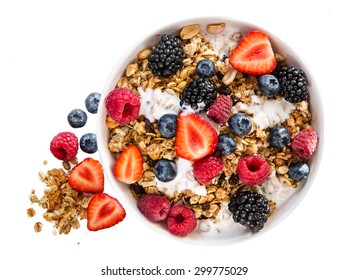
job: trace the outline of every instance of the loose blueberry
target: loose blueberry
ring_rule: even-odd
[[[273,127],[268,137],[268,140],[273,147],[282,148],[288,145],[290,141],[290,133],[288,129],[282,126]]]
[[[163,137],[170,138],[175,136],[176,132],[177,115],[173,114],[165,114],[159,119],[158,123],[158,127],[159,131]]]
[[[98,150],[97,143],[96,135],[93,133],[86,133],[88,134],[84,134],[80,139],[80,147],[83,152],[91,154],[95,153]]]
[[[228,122],[230,130],[236,135],[239,136],[244,136],[248,134],[251,131],[252,127],[252,122],[251,118],[247,115],[243,113],[238,113],[236,114],[230,118]]]
[[[67,118],[69,125],[74,128],[80,128],[84,126],[86,124],[87,120],[87,115],[83,110],[79,109],[74,109],[68,114]]]
[[[176,177],[177,173],[177,167],[175,162],[173,161],[168,160],[164,159],[160,159],[156,164],[154,168],[154,172],[158,180],[162,181],[163,182],[167,182],[171,181]]]
[[[215,73],[215,63],[210,60],[207,59],[203,59],[199,61],[196,67],[196,74],[201,77],[212,77]]]
[[[87,111],[93,114],[96,114],[98,110],[99,101],[100,101],[101,94],[94,92],[87,96],[85,100],[85,104]]]
[[[298,181],[303,179],[307,177],[310,171],[309,166],[305,163],[295,163],[289,167],[288,174],[289,178],[290,178],[295,181]]]
[[[266,74],[259,77],[258,84],[259,89],[262,94],[267,97],[271,97],[277,94],[280,90],[280,85],[278,80],[275,76],[270,74]]]
[[[227,135],[220,135],[218,138],[218,144],[217,151],[222,155],[226,156],[230,155],[235,152],[236,148],[236,143],[234,139],[231,136]]]

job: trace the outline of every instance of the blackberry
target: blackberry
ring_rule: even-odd
[[[215,99],[217,95],[216,86],[214,82],[208,78],[204,77],[200,77],[192,81],[182,92],[179,97],[180,99],[180,105],[183,109],[189,106],[196,112],[208,109]]]
[[[233,196],[230,201],[228,205],[229,210],[233,214],[233,218],[234,222],[239,223],[244,226],[251,230],[252,232],[256,232],[262,229],[268,218],[268,214],[270,210],[269,202],[264,196],[260,194],[247,191],[242,191]]]
[[[281,93],[284,99],[292,103],[295,103],[307,100],[308,96],[308,85],[306,76],[303,70],[298,69],[291,67],[283,66],[275,72],[281,87]]]
[[[182,67],[184,54],[183,51],[182,44],[181,40],[177,37],[170,35],[163,35],[160,41],[154,48],[148,58],[148,66],[154,75],[161,77],[167,77],[171,76],[178,70]]]

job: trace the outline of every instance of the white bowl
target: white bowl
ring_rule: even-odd
[[[186,242],[202,245],[218,245],[231,244],[257,236],[266,232],[280,222],[292,212],[301,201],[306,194],[313,182],[317,173],[322,155],[324,141],[323,140],[324,125],[323,108],[319,92],[315,85],[314,80],[308,67],[300,56],[278,37],[271,32],[255,25],[241,21],[227,18],[213,17],[203,17],[201,18],[195,18],[173,23],[158,30],[149,33],[141,40],[130,48],[116,64],[107,81],[99,105],[97,127],[97,137],[99,153],[106,176],[115,191],[115,195],[120,201],[125,206],[126,210],[131,210],[140,220],[159,233],[171,238]],[[224,22],[228,25],[233,25],[244,35],[249,31],[255,29],[263,31],[269,35],[274,50],[280,52],[286,57],[288,64],[297,68],[304,70],[308,78],[310,95],[310,107],[313,118],[311,123],[319,136],[320,142],[317,150],[310,159],[310,173],[306,180],[304,180],[296,190],[295,194],[272,214],[262,230],[254,235],[241,227],[229,232],[222,232],[218,234],[203,234],[198,231],[195,231],[183,238],[174,236],[167,231],[162,223],[149,222],[138,210],[136,206],[136,202],[131,193],[128,186],[116,180],[113,174],[113,168],[115,160],[108,149],[108,138],[109,134],[108,129],[105,123],[106,115],[104,101],[106,96],[115,86],[120,77],[124,75],[125,69],[130,62],[134,61],[137,55],[140,51],[157,43],[162,34],[178,34],[182,27],[191,24],[199,24],[202,30],[207,24]]]

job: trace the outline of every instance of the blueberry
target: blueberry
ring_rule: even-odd
[[[68,114],[67,118],[69,125],[74,128],[78,128],[82,127],[86,124],[87,120],[87,115],[83,110],[79,109],[74,109]]]
[[[268,140],[273,147],[282,148],[288,145],[290,141],[290,133],[288,129],[282,126],[273,127],[268,137]]]
[[[215,66],[213,61],[207,59],[203,59],[199,61],[196,67],[196,74],[201,77],[212,77],[215,73]]]
[[[159,180],[163,182],[167,182],[171,181],[176,177],[177,173],[177,167],[175,162],[170,160],[162,159],[156,163],[156,164],[154,168],[154,172],[156,176],[158,179]]]
[[[302,179],[307,177],[310,171],[309,166],[305,163],[294,163],[296,164],[292,164],[289,168],[288,175],[292,180],[297,181],[302,180]]]
[[[159,131],[163,137],[169,138],[174,137],[176,133],[176,129],[177,115],[173,114],[165,114],[159,119],[158,123],[158,127]]]
[[[95,153],[98,150],[97,143],[96,135],[93,133],[85,133],[80,139],[80,147],[83,152],[91,154]]]
[[[236,143],[234,139],[231,136],[227,135],[220,135],[218,138],[218,144],[217,151],[222,155],[226,156],[230,155],[235,152],[236,148]]]
[[[101,94],[97,93],[98,92],[93,92],[87,96],[85,100],[85,104],[87,111],[93,114],[96,114],[98,110],[99,101],[100,101]]]
[[[243,113],[238,113],[236,114],[230,118],[228,122],[230,130],[236,135],[239,136],[244,136],[248,134],[251,131],[252,127],[252,122],[251,118],[247,115]]]
[[[275,76],[270,74],[266,74],[259,77],[258,84],[259,89],[262,94],[267,97],[271,97],[277,94],[280,90],[280,85],[278,80]]]

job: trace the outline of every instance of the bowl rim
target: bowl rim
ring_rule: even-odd
[[[115,80],[115,76],[120,72],[124,73],[126,65],[136,58],[130,58],[131,54],[145,42],[150,40],[150,38],[161,35],[165,30],[175,29],[178,33],[182,27],[186,25],[205,22],[215,23],[222,22],[228,22],[246,27],[250,30],[255,29],[265,32],[269,36],[273,46],[276,40],[276,45],[282,45],[291,51],[295,61],[299,64],[306,74],[311,88],[311,96],[315,95],[316,102],[316,112],[319,112],[318,117],[319,122],[315,131],[319,132],[319,144],[315,153],[315,168],[311,168],[310,176],[302,183],[304,185],[300,192],[296,192],[296,199],[291,206],[282,211],[281,217],[273,220],[271,226],[268,226],[256,234],[250,234],[247,232],[239,238],[231,239],[211,240],[207,243],[199,240],[187,237],[183,238],[177,237],[171,234],[156,223],[150,222],[139,213],[138,209],[134,206],[135,198],[133,204],[129,200],[129,195],[120,189],[120,185],[114,185],[115,179],[109,169],[105,168],[108,165],[104,151],[99,144],[98,152],[108,181],[116,195],[120,197],[121,203],[125,205],[127,209],[131,209],[131,212],[148,227],[161,234],[178,241],[195,245],[204,245],[208,246],[223,245],[231,245],[257,237],[264,234],[286,219],[298,206],[307,194],[315,179],[323,156],[324,144],[324,114],[325,116],[321,95],[314,81],[311,70],[304,58],[300,56],[297,51],[271,31],[253,23],[233,18],[217,16],[207,16],[203,17],[196,17],[183,19],[169,23],[155,30],[151,30],[140,38],[126,51],[122,54],[116,62],[106,81],[102,92],[97,115],[97,142],[101,144],[103,140],[102,135],[106,127],[105,123],[106,113],[105,115],[104,101],[106,96],[111,89],[111,85],[116,86]],[[107,153],[108,148],[104,149]],[[123,67],[121,70],[120,65]]]

